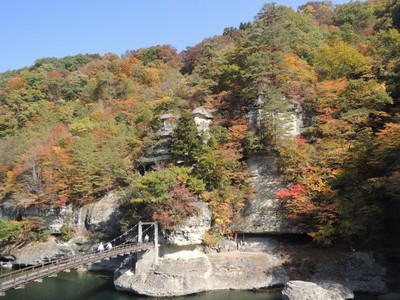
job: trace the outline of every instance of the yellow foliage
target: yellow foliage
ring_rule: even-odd
[[[297,55],[291,54],[287,54],[285,58],[285,62],[288,69],[288,73],[286,74],[287,80],[295,81],[299,81],[305,84],[311,84],[316,83],[317,79],[317,75],[313,68],[304,60],[300,59]]]
[[[335,79],[344,77],[348,78],[358,76],[368,77],[371,76],[371,59],[368,57],[363,55],[355,48],[339,40],[335,40],[331,45],[326,45],[322,46],[318,49],[318,53],[315,64],[321,78],[330,79]]]

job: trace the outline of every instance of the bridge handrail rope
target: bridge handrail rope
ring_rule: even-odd
[[[114,240],[109,241],[112,245],[113,247],[118,244],[116,242],[119,238],[121,241],[122,237],[129,235],[127,234],[131,232],[138,227],[138,224],[136,224],[136,225],[116,238],[112,239]],[[138,235],[137,233],[136,235],[128,239],[126,239],[126,241],[119,244],[122,245],[131,242],[137,241]],[[151,228],[155,226],[152,224],[144,230],[142,231],[142,235],[151,229]]]
[[[135,236],[125,241],[127,242],[123,243],[123,244],[131,242],[132,243],[134,243],[136,239],[136,243],[138,239],[138,234],[135,235]],[[152,225],[146,228],[146,229],[142,231],[142,236],[151,229],[154,225]]]
[[[136,229],[138,226],[138,224],[137,224],[131,228],[130,229],[119,236],[110,241],[109,241],[113,246],[116,245],[116,241],[119,239],[121,240],[123,236],[127,236],[128,234],[129,233]],[[122,242],[121,244],[123,244]],[[136,236],[137,238],[137,235]]]
[[[62,258],[30,266],[4,274],[0,275],[0,292],[3,292],[8,289],[12,288],[30,281],[50,276],[66,269],[75,268],[82,265],[99,261],[104,259],[123,254],[128,251],[131,252],[135,250],[143,250],[153,248],[153,243],[138,243],[138,234],[130,238],[126,238],[125,242],[122,242],[122,238],[132,232],[138,225],[137,223],[136,225],[118,237],[109,242],[114,243],[112,248],[97,253],[95,248],[90,251],[79,253],[76,255],[70,257]],[[155,225],[153,224],[142,231],[142,235],[151,229]],[[116,245],[118,238],[122,244]]]

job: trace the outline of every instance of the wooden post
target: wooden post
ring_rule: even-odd
[[[154,247],[155,245],[154,253],[155,257],[154,260],[156,266],[158,263],[159,250],[158,239],[158,222],[154,222]]]
[[[139,244],[142,243],[143,239],[142,238],[142,224],[141,220],[138,224],[138,242]]]

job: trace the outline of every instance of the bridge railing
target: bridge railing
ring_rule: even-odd
[[[118,237],[110,241],[113,247],[99,252],[94,249],[90,251],[80,253],[74,256],[57,259],[30,266],[24,268],[0,275],[0,292],[13,288],[19,285],[42,278],[48,277],[64,270],[78,267],[78,266],[103,260],[111,257],[115,257],[119,255],[124,254],[137,250],[146,250],[154,247],[158,248],[158,243],[154,239],[154,244],[150,242],[148,243],[140,243],[142,235],[146,233],[152,228],[157,228],[157,226],[152,225],[144,230],[138,230],[136,235],[132,236],[130,235],[138,228],[137,224],[129,230]],[[156,249],[157,255],[158,257],[158,249]],[[140,238],[137,237],[141,234]]]
[[[71,257],[55,260],[50,262],[32,266],[4,274],[0,276],[0,291],[4,291],[22,284],[42,278],[48,277],[62,271],[69,269],[78,267],[78,266],[103,260],[104,259],[128,253],[137,250],[143,250],[153,248],[153,243],[144,244],[132,243],[126,243],[126,244],[118,246],[114,248],[100,252],[95,251],[84,253]]]
[[[128,243],[133,243],[144,240],[141,237],[139,240],[139,234],[143,235],[150,232],[153,227],[154,229],[154,225],[151,225],[146,228],[139,233],[139,224],[136,224],[135,226],[130,229],[119,236],[111,240],[106,242],[105,244],[112,243],[110,244],[114,247],[120,245],[122,245]],[[154,222],[148,222],[151,223],[156,223]],[[131,234],[135,233],[135,235]]]

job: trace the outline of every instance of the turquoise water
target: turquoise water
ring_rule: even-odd
[[[112,274],[87,272],[80,272],[72,271],[69,273],[59,273],[57,277],[43,279],[43,283],[30,283],[26,285],[24,289],[12,290],[7,291],[5,297],[0,297],[0,300],[80,300],[143,300],[160,299],[164,300],[168,299],[179,300],[241,300],[245,299],[258,300],[280,300],[281,296],[277,293],[267,292],[235,291],[226,291],[208,292],[184,297],[164,298],[152,298],[140,296],[128,293],[119,292],[114,289],[112,278]]]
[[[112,273],[84,272],[71,271],[70,273],[59,273],[57,277],[43,279],[43,283],[28,283],[24,289],[12,290],[8,290],[5,297],[0,297],[0,300],[97,300],[171,300],[264,300],[282,300],[280,293],[268,292],[238,291],[223,291],[207,292],[183,297],[165,298],[153,298],[141,296],[130,293],[119,292],[113,287]],[[355,300],[374,300],[379,298],[373,295],[357,294]],[[2,273],[8,271],[3,269]]]

